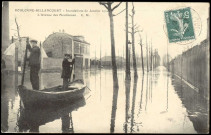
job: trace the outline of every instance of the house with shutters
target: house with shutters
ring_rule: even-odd
[[[44,42],[43,43],[43,47],[46,53],[49,58],[64,58],[64,54],[70,54],[72,57],[72,53],[74,53],[74,57],[77,57],[77,62],[79,62],[81,63],[83,68],[89,68],[90,66],[90,45],[87,41],[86,43],[84,36],[73,36],[69,34],[68,34],[63,31],[64,32],[56,32],[48,36]]]

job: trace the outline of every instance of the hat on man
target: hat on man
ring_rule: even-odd
[[[64,56],[69,56],[70,58],[70,54],[64,54]]]
[[[30,42],[32,42],[37,43],[38,41],[34,39],[31,39]]]

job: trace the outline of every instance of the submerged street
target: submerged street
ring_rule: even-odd
[[[4,75],[1,93],[1,104],[2,108],[1,117],[1,129],[5,132],[29,132],[52,133],[60,133],[64,132],[81,133],[206,133],[209,131],[208,126],[209,115],[208,114],[208,101],[207,101],[177,77],[168,72],[165,67],[161,66],[155,69],[155,70],[147,72],[143,76],[141,68],[138,71],[138,79],[134,80],[132,71],[131,73],[131,81],[125,81],[125,71],[118,68],[118,75],[119,89],[113,88],[112,69],[91,70],[83,71],[83,77],[87,87],[84,94],[84,98],[75,103],[71,103],[61,108],[52,108],[44,110],[26,110],[21,107],[21,102],[16,88],[15,87],[15,75],[10,74]],[[42,88],[47,88],[62,84],[61,73],[41,73],[40,81]],[[25,82],[26,88],[31,88],[31,84],[29,80],[29,74],[27,71]],[[21,74],[18,77],[18,84],[20,84],[21,78]]]

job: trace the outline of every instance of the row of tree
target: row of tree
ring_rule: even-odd
[[[114,12],[114,10],[120,6],[122,2],[120,2],[117,4],[116,4],[113,2],[99,2],[99,4],[104,6],[107,9],[110,21],[110,27],[111,45],[111,51],[112,63],[113,79],[116,83],[115,84],[117,88],[118,86],[117,69],[116,60],[115,47],[114,28],[113,17],[121,13],[125,10],[126,10],[126,33],[126,74],[126,80],[130,80],[131,79],[130,70],[130,62],[129,57],[128,44],[130,43],[128,39],[128,33],[130,33],[132,38],[132,52],[133,64],[134,74],[134,78],[138,78],[137,67],[136,61],[135,44],[135,34],[138,32],[143,32],[141,31],[143,30],[139,30],[139,26],[136,24],[134,24],[135,8],[133,2],[132,3],[132,9],[131,13],[133,14],[129,14],[131,18],[132,24],[131,22],[131,26],[128,26],[128,2],[126,2],[126,8],[119,13],[115,15]],[[146,41],[146,46],[147,64],[147,71],[148,73],[149,69],[148,61],[150,61],[150,70],[152,70],[153,60],[155,56],[153,55],[152,42],[151,43],[151,47],[149,50],[147,43],[147,38]],[[141,52],[142,62],[142,69],[144,75],[144,71],[143,52],[143,46],[141,37],[139,33],[140,39]],[[148,55],[150,56],[150,60],[148,60]],[[128,29],[129,27],[131,30],[130,32]],[[148,53],[149,51],[149,55]]]

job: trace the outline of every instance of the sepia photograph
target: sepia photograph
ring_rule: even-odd
[[[126,1],[122,2],[100,1],[85,2],[61,1],[2,1],[1,58],[1,133],[125,133],[137,133],[158,134],[162,133],[193,134],[210,134],[210,121],[210,3],[206,2],[132,2]]]

